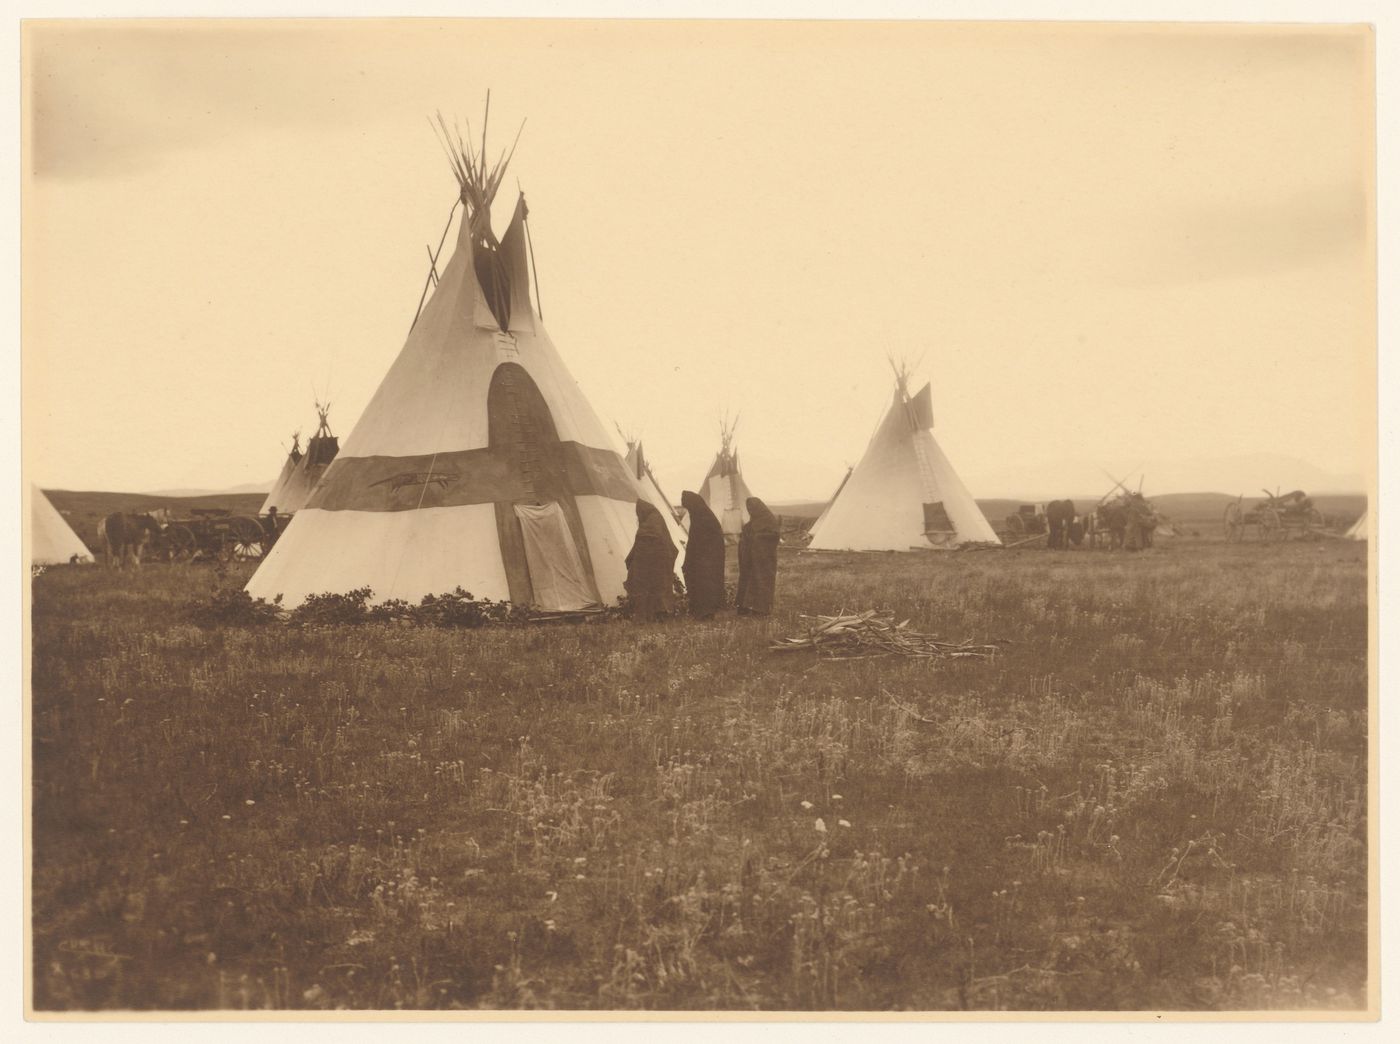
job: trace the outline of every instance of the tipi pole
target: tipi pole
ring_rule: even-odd
[[[436,256],[430,253],[431,260],[430,271],[425,283],[409,332],[411,333],[420,315],[435,272],[435,266],[436,258],[440,255],[457,208],[461,201],[460,195],[454,202],[442,234]]]
[[[535,299],[536,309],[541,320],[543,319],[542,305],[537,270],[535,264],[535,255],[528,222],[528,204],[525,210],[523,222],[530,257],[531,271],[535,285]]]

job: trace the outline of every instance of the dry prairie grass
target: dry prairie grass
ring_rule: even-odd
[[[776,617],[637,627],[621,621],[453,632],[391,625],[199,628],[190,604],[226,579],[190,566],[149,567],[132,581],[89,569],[54,569],[34,580],[33,805],[34,999],[40,1009],[170,1008],[1195,1009],[1362,1006],[1366,979],[1366,600],[1364,547],[1328,543],[1273,547],[1186,543],[1137,555],[1038,552],[949,556],[784,556]],[[765,651],[772,637],[796,632],[798,614],[879,607],[947,639],[1011,639],[995,661],[815,660]]]

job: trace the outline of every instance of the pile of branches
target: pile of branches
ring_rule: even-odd
[[[870,610],[859,614],[839,614],[835,616],[801,616],[805,620],[815,621],[804,634],[774,641],[769,648],[776,652],[812,650],[822,659],[855,659],[896,655],[915,658],[936,659],[991,659],[1005,641],[998,639],[985,644],[977,644],[969,640],[958,643],[941,641],[934,636],[910,630],[908,620],[895,624],[893,614]]]

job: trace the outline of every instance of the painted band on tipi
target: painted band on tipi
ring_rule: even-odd
[[[568,371],[540,321],[530,295],[524,196],[520,194],[506,232],[498,241],[491,227],[490,208],[510,156],[487,168],[484,129],[479,150],[459,134],[448,145],[464,209],[454,251],[413,326],[405,344],[332,464],[246,587],[250,594],[296,605],[312,594],[371,587],[374,600],[413,600],[461,587],[477,598],[504,600],[549,611],[575,610],[614,602],[623,592],[626,555],[635,534],[637,489],[616,447]]]

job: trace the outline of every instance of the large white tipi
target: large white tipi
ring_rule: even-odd
[[[967,543],[999,543],[998,538],[934,438],[930,385],[911,397],[907,390],[907,374],[898,370],[894,398],[864,454],[812,530],[811,550],[872,550],[951,549]]]
[[[33,565],[65,564],[74,561],[91,562],[93,557],[90,551],[44,493],[36,486],[30,485],[31,559]]]
[[[734,447],[734,433],[738,418],[733,422],[721,421],[721,447],[702,483],[696,491],[719,520],[727,541],[737,541],[743,526],[750,519],[746,501],[752,495],[744,480],[740,467],[738,454]]]
[[[637,488],[619,452],[550,341],[530,296],[525,197],[519,196],[504,235],[496,239],[489,211],[510,156],[488,168],[484,128],[479,150],[458,134],[449,149],[464,211],[454,253],[444,267],[433,266],[436,288],[423,306],[402,349],[333,463],[247,585],[250,594],[296,605],[313,593],[372,588],[374,600],[411,600],[461,587],[477,598],[502,599],[548,611],[576,610],[615,602],[623,592],[625,561],[637,529]]]
[[[1360,516],[1360,518],[1344,533],[1347,539],[1359,541],[1366,541],[1370,538],[1369,515],[1369,509]]]
[[[290,515],[304,506],[324,473],[339,451],[338,439],[331,431],[328,421],[329,404],[323,406],[317,402],[318,426],[316,434],[311,437],[304,452],[300,450],[297,438],[294,434],[293,445],[277,481],[263,503],[259,513],[264,515],[274,506],[281,515]]]

